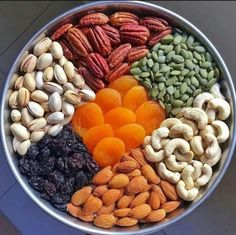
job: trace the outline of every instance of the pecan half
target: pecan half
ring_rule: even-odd
[[[90,28],[88,32],[88,36],[89,40],[93,47],[95,51],[104,56],[106,56],[110,54],[111,50],[112,50],[110,41],[109,39],[103,30],[100,26],[95,26],[94,28]]]
[[[92,72],[95,77],[99,78],[103,78],[109,72],[109,68],[107,63],[106,61],[100,54],[96,53],[92,53],[87,56],[87,66],[91,72]]]
[[[104,88],[105,86],[104,82],[100,79],[97,78],[91,74],[87,68],[81,67],[77,70],[81,74],[85,81],[88,86],[95,91],[99,91],[97,90]]]
[[[128,63],[122,63],[118,65],[114,68],[107,74],[105,78],[110,82],[113,81],[117,79],[123,75],[127,73],[128,73],[130,67]]]
[[[125,24],[121,26],[120,31],[121,41],[132,43],[130,44],[138,46],[140,45],[144,45],[147,41],[150,35],[150,33],[147,27],[139,25],[133,24]]]
[[[126,58],[126,59],[129,63],[140,59],[146,55],[149,51],[146,47],[147,46],[137,46],[139,47],[135,47],[131,48],[131,49]]]
[[[129,12],[117,12],[113,14],[110,17],[110,21],[113,26],[118,27],[122,26],[122,25],[127,23],[138,24],[138,19],[140,19],[136,15]]]
[[[109,19],[105,14],[101,13],[90,13],[92,14],[88,14],[82,17],[79,22],[81,26],[87,26],[100,25],[108,23]]]
[[[83,67],[87,67],[87,61],[85,57],[79,57],[77,61],[76,60],[77,64],[77,68]]]
[[[62,47],[64,56],[69,60],[74,60],[78,59],[78,55],[76,53],[67,41],[67,40],[63,38],[59,40],[58,41]]]
[[[108,60],[108,64],[110,68],[113,68],[118,65],[122,62],[123,62],[123,61],[129,52],[131,48],[131,44],[129,43],[125,43],[127,44],[122,44],[118,47],[109,55]]]
[[[165,30],[166,28],[167,25],[168,27],[168,22],[165,21],[165,20],[155,17],[145,17],[141,19],[140,20],[140,24],[145,26],[150,30],[157,32],[161,32]]]
[[[119,31],[115,28],[107,24],[101,26],[105,33],[109,39],[112,46],[115,46],[120,44],[121,43],[120,39],[120,35]]]
[[[172,30],[170,27],[166,27],[166,29],[160,33],[159,32],[152,35],[151,36],[149,39],[148,44],[149,46],[153,46],[159,42],[161,38],[167,35],[171,34]]]
[[[93,50],[86,36],[80,29],[76,28],[70,28],[67,34],[67,39],[71,45],[74,50],[75,50],[78,55],[83,56],[87,56],[90,52],[94,51]]]
[[[73,25],[69,23],[64,25],[63,25],[60,27],[52,34],[51,38],[52,40],[56,40],[66,33],[69,29],[73,27]]]
[[[83,28],[82,26],[78,24],[74,26],[74,28],[78,28],[80,30],[87,36],[87,35],[89,28],[89,27],[84,26]]]

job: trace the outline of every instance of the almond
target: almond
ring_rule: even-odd
[[[114,226],[116,222],[116,218],[111,214],[103,214],[101,215],[100,215],[94,219],[94,223],[97,227],[106,228],[110,228]]]
[[[150,214],[146,217],[145,218],[146,221],[149,222],[156,222],[160,221],[165,218],[166,214],[165,210],[163,209],[159,209],[157,210],[152,210]]]
[[[165,195],[159,185],[152,185],[152,191],[156,193],[159,197],[161,205],[162,204],[164,204],[167,200],[166,196]]]
[[[140,149],[131,149],[130,152],[131,152],[131,156],[138,162],[141,167],[147,164],[147,163],[143,154]]]
[[[125,217],[129,216],[129,214],[131,210],[130,208],[121,208],[123,209],[118,209],[114,211],[114,216],[121,217]]]
[[[158,194],[152,191],[150,194],[149,198],[148,199],[148,203],[151,207],[153,210],[159,209],[160,205],[160,200]]]
[[[155,184],[159,184],[160,182],[160,177],[156,174],[154,170],[150,165],[146,164],[147,165],[142,166],[141,171],[142,175],[146,178],[149,183]]]
[[[114,203],[118,200],[119,200],[119,199],[121,192],[120,190],[116,189],[110,189],[104,193],[102,197],[103,204],[106,206],[108,206]]]
[[[93,178],[92,183],[96,185],[100,185],[107,184],[109,181],[113,176],[113,174],[111,170],[111,166],[107,166],[109,167],[106,167],[97,173]]]
[[[133,218],[138,219],[142,219],[146,217],[150,214],[152,210],[150,206],[147,204],[144,204],[137,206],[131,209],[130,216]]]
[[[145,189],[147,185],[147,180],[142,176],[137,176],[130,180],[130,181],[126,189],[127,196],[128,195],[133,195],[138,193]]]
[[[151,184],[147,184],[143,189],[141,192],[145,192],[149,191],[152,187],[152,185]]]
[[[108,192],[108,188],[107,185],[101,185],[99,186],[98,186],[94,189],[93,194],[93,195],[97,197],[101,197],[107,190]]]
[[[132,208],[142,204],[145,204],[150,194],[148,193],[150,192],[144,192],[142,193],[141,193],[134,198],[130,204],[130,208]]]
[[[122,156],[121,161],[121,162],[128,161],[133,161],[134,162],[139,166],[138,162],[132,157],[127,153],[126,153]]]
[[[88,187],[85,187],[79,190],[74,193],[71,199],[71,202],[76,206],[78,206],[84,204],[90,195],[92,190],[91,187],[87,186]]]
[[[115,164],[112,169],[113,175],[113,176],[117,174],[117,167],[120,163],[119,162]]]
[[[120,188],[120,195],[118,199],[119,200],[123,197],[125,190],[123,187],[121,190]]]
[[[118,174],[115,176],[109,181],[108,186],[110,188],[120,189],[126,187],[128,185],[129,181],[128,175],[127,177],[125,174]]]
[[[81,208],[73,205],[72,203],[68,203],[67,205],[67,209],[72,216],[77,217],[78,217],[78,214],[81,210]]]
[[[112,204],[108,206],[103,206],[95,213],[98,215],[105,214],[109,214],[113,212],[115,207],[115,204]]]
[[[99,200],[99,198],[92,195],[90,195],[85,203],[83,207],[83,215],[91,215],[96,212],[102,207],[102,202],[100,198]]]
[[[126,175],[130,178],[128,179],[130,179],[134,177],[139,176],[141,175],[141,171],[138,169],[136,169],[131,172]]]
[[[77,217],[81,220],[87,222],[92,222],[94,219],[94,215],[93,214],[91,215],[84,215],[82,209],[78,214],[78,216]]]
[[[119,208],[125,208],[129,207],[130,204],[134,197],[134,195],[130,196],[125,195],[118,201],[117,206]]]
[[[133,218],[127,217],[126,217],[119,219],[116,223],[116,225],[124,227],[127,227],[132,226],[138,223],[138,220]]]
[[[118,173],[129,173],[133,171],[134,170],[139,168],[139,164],[137,162],[128,160],[126,161],[124,161],[118,164],[116,169]]]
[[[178,197],[175,186],[166,181],[163,180],[162,179],[160,184],[162,189],[164,193],[169,199],[174,200],[174,201],[178,199]]]
[[[167,213],[171,212],[178,208],[180,204],[180,201],[169,201],[171,202],[167,202],[162,205],[162,210],[163,208],[166,212]]]

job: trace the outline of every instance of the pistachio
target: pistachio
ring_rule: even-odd
[[[52,125],[46,125],[43,129],[44,132],[47,133],[49,129],[50,129]]]
[[[16,137],[14,137],[12,143],[14,152],[15,151],[17,151],[17,147],[21,144],[21,140],[20,142]]]
[[[6,95],[6,101],[7,99],[9,104],[9,99],[13,92],[13,90],[12,89],[8,89]]]
[[[63,128],[63,125],[59,124],[51,126],[48,130],[48,134],[52,136],[56,136]]]
[[[38,71],[36,74],[35,79],[37,89],[42,89],[43,83],[44,85],[43,76],[43,72],[42,71]]]
[[[29,123],[33,120],[33,116],[31,115],[27,109],[28,108],[23,108],[21,112],[21,121],[23,125],[27,127]]]
[[[13,92],[12,93],[9,97],[8,101],[9,105],[12,109],[14,109],[18,107],[18,91],[17,90]]]
[[[36,90],[32,92],[31,95],[31,99],[36,102],[40,103],[48,101],[48,95],[44,92],[41,90]]]
[[[64,56],[63,56],[59,59],[58,63],[59,61],[59,65],[63,67],[66,62],[68,61],[66,57]]]
[[[44,128],[47,124],[47,122],[45,118],[37,118],[33,120],[28,124],[28,130],[32,132],[33,131],[34,131]]]
[[[15,84],[16,81],[19,76],[18,74],[14,73],[10,81],[9,82],[9,89],[10,89],[14,88]]]
[[[53,67],[49,66],[51,67],[47,67],[44,71],[43,76],[44,81],[49,82],[53,80],[53,75],[54,77],[53,71]]]
[[[44,110],[44,112],[49,112],[50,111],[48,103],[48,101],[44,102],[40,103],[40,104]]]
[[[72,83],[68,82],[64,84],[63,85],[63,90],[65,91],[70,90],[75,92],[78,93],[79,89],[75,87]]]
[[[82,99],[84,99],[86,101],[93,101],[96,97],[96,93],[95,95],[94,91],[86,89],[83,89],[79,91],[79,93]]]
[[[24,79],[24,77],[23,76],[19,76],[15,81],[14,87],[16,91],[17,90],[18,90],[23,87]]]
[[[23,141],[29,139],[30,135],[29,131],[22,125],[18,123],[13,123],[10,127],[10,129],[14,137],[15,136],[19,141]]]
[[[83,89],[85,87],[85,83],[84,79],[80,74],[76,73],[73,78],[72,81],[74,85],[80,89]]]
[[[81,99],[81,98],[80,94],[77,93],[73,91],[68,90],[68,92],[67,90],[64,94],[64,99],[70,103],[76,105],[80,103]]]
[[[44,70],[46,68],[50,66],[53,60],[52,54],[50,53],[43,53],[43,54],[39,56],[37,61],[36,68],[39,70]]]
[[[70,103],[66,102],[68,101],[63,101],[62,104],[62,113],[63,111],[64,115],[69,116],[74,114],[74,110],[75,110],[74,106]]]
[[[62,106],[62,102],[60,94],[58,92],[54,92],[50,97],[49,100],[48,105],[51,112],[55,112],[60,111]]]
[[[15,109],[14,108],[11,112],[11,118],[13,122],[17,122],[21,121],[21,114],[19,110]]]
[[[65,84],[67,81],[67,77],[65,73],[65,72],[61,66],[57,64],[56,66],[55,64],[54,71],[54,76],[56,80],[57,80],[59,84]]]
[[[62,86],[56,83],[52,82],[47,82],[43,84],[43,88],[49,92],[51,93],[55,92],[59,92],[57,93],[61,94],[63,93],[63,89]]]
[[[50,124],[61,124],[63,122],[64,118],[64,114],[61,112],[53,112],[55,113],[51,113],[47,118],[47,122]]]
[[[67,61],[64,65],[63,67],[65,72],[67,76],[70,81],[72,80],[75,74],[75,69],[73,63],[69,61]]]
[[[37,57],[35,55],[31,54],[30,54],[26,56],[23,60],[21,64],[20,69],[22,72],[31,73],[35,68],[37,61]]]
[[[18,104],[22,107],[24,107],[28,105],[30,98],[30,92],[24,87],[23,87],[19,89],[18,96]]]
[[[57,60],[62,58],[63,54],[63,50],[61,46],[58,42],[54,41],[51,46],[50,49],[50,51],[52,55],[54,58],[54,59],[58,59]]]
[[[31,133],[30,137],[30,141],[34,143],[38,142],[39,141],[43,138],[45,134],[44,130],[40,129],[38,130],[36,130]]]
[[[28,105],[28,109],[31,114],[36,117],[43,117],[44,113],[44,110],[41,105],[33,101],[30,101]]]
[[[34,55],[39,56],[44,53],[47,52],[50,47],[52,43],[52,40],[48,37],[46,37],[44,38],[37,43],[34,47],[33,51]]]
[[[26,140],[21,143],[17,146],[16,150],[19,154],[23,156],[24,155],[28,152],[27,151],[31,144],[31,142],[28,138],[28,140]]]
[[[70,123],[72,119],[73,115],[68,115],[70,116],[66,116],[63,121],[62,124],[62,125],[66,125]]]
[[[35,79],[32,74],[28,73],[27,72],[24,76],[24,81],[23,83],[25,88],[26,88],[31,92],[35,90],[36,88],[36,83]]]

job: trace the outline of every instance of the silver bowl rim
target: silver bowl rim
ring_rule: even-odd
[[[8,89],[8,85],[12,75],[15,71],[15,69],[21,57],[26,50],[38,36],[55,23],[64,17],[71,14],[76,13],[84,8],[101,5],[106,3],[107,5],[120,4],[138,5],[155,9],[172,17],[186,26],[199,36],[213,53],[220,63],[223,71],[225,72],[227,81],[229,85],[230,93],[232,96],[232,106],[235,113],[236,107],[236,100],[235,91],[231,76],[224,61],[217,50],[207,37],[195,26],[183,17],[172,11],[158,5],[141,1],[129,1],[121,0],[117,1],[99,1],[83,4],[80,6],[75,7],[63,13],[56,17],[39,30],[27,43],[19,53],[12,66],[4,83],[1,99],[1,141],[6,158],[11,170],[17,181],[29,197],[43,210],[49,215],[61,222],[72,227],[88,233],[97,234],[105,234],[109,235],[122,234],[126,235],[133,234],[146,234],[160,230],[172,224],[181,219],[193,211],[209,197],[221,180],[227,169],[232,158],[236,140],[236,130],[235,126],[236,120],[236,115],[233,114],[232,123],[233,121],[232,140],[229,149],[227,158],[222,169],[213,183],[206,193],[188,209],[188,208],[181,214],[167,222],[162,224],[162,223],[142,229],[134,231],[111,231],[102,229],[88,228],[82,225],[76,224],[70,221],[66,220],[60,215],[49,208],[43,203],[31,192],[30,188],[23,180],[23,176],[17,171],[17,167],[15,166],[11,155],[8,150],[4,126],[4,117],[5,99]]]

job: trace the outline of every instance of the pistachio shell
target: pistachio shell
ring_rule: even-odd
[[[63,89],[62,86],[56,83],[52,82],[47,82],[43,84],[43,88],[49,92],[51,93],[55,92],[59,92],[57,93],[61,94],[63,93]]]
[[[53,57],[58,60],[59,59],[61,59],[63,55],[63,50],[61,46],[58,42],[54,41],[51,46],[50,49],[50,51]]]
[[[18,104],[22,107],[24,107],[28,105],[30,98],[30,92],[24,87],[23,87],[19,89],[18,96]]]
[[[17,122],[21,121],[21,114],[19,110],[15,109],[11,111],[11,118],[13,122]]]
[[[32,132],[33,131],[34,131],[44,128],[47,124],[47,122],[45,118],[37,118],[33,120],[28,124],[28,130]]]
[[[28,108],[23,108],[21,112],[21,121],[23,125],[27,127],[29,123],[33,120],[33,116],[31,115],[27,109]]]
[[[79,104],[81,100],[81,96],[77,93],[69,90],[65,92],[64,95],[64,99],[68,102],[75,105]]]
[[[66,125],[70,123],[72,119],[73,115],[68,115],[70,116],[65,116],[64,121],[63,119],[62,125]]]
[[[30,54],[26,56],[23,60],[21,64],[20,69],[22,72],[31,73],[35,68],[37,61],[37,57],[35,55],[31,54]]]
[[[31,114],[36,117],[43,117],[44,113],[44,110],[41,105],[33,101],[30,101],[28,105],[28,109]]]
[[[47,52],[50,47],[52,43],[52,40],[48,37],[46,37],[42,39],[34,46],[33,53],[37,56],[39,56],[44,53]]]
[[[38,71],[36,74],[35,79],[37,89],[42,89],[44,83],[43,78],[43,72],[42,71]]]
[[[13,92],[12,93],[9,97],[9,101],[8,99],[9,106],[13,109],[17,108],[18,106],[18,91],[17,90]]]
[[[79,93],[82,99],[84,99],[86,101],[93,101],[96,97],[96,93],[95,95],[94,91],[86,89],[83,89],[79,91]]]
[[[9,82],[9,89],[15,88],[14,87],[15,83],[17,79],[19,76],[17,73],[14,73],[12,77]]]
[[[79,89],[75,87],[72,83],[68,82],[64,84],[63,85],[63,90],[65,91],[70,90],[75,92],[78,93]]]
[[[68,77],[69,80],[72,80],[75,74],[75,69],[73,63],[69,61],[67,61],[64,65],[63,67],[67,77]]]
[[[16,149],[19,154],[21,155],[25,155],[27,152],[27,151],[31,144],[31,142],[28,138],[28,140],[26,140],[19,144]]]
[[[41,90],[36,90],[31,93],[31,98],[32,100],[40,103],[48,101],[49,98],[47,94]]]
[[[55,113],[51,113],[47,118],[47,122],[50,124],[61,124],[63,122],[64,118],[64,114],[61,112],[53,112]]]
[[[24,81],[24,77],[23,76],[19,76],[15,81],[14,87],[16,91],[17,90],[18,90],[23,87]]]
[[[51,67],[47,67],[44,71],[43,76],[44,81],[49,82],[53,80],[53,75],[54,77],[53,71],[53,67],[49,66]]]
[[[24,76],[24,81],[23,83],[25,88],[26,88],[31,92],[35,90],[36,88],[36,83],[35,79],[32,74],[28,73],[27,72]]]
[[[62,106],[62,102],[60,94],[58,92],[54,92],[50,97],[49,100],[48,105],[51,112],[55,112],[60,111]]]
[[[29,139],[30,135],[29,131],[22,125],[18,123],[13,123],[10,127],[10,129],[12,133],[19,141],[23,141]]]
[[[63,128],[63,125],[59,124],[55,125],[54,125],[49,128],[48,133],[48,134],[52,136],[56,136]]]
[[[52,54],[50,53],[43,53],[43,54],[39,56],[37,61],[36,68],[39,70],[44,70],[46,68],[50,66],[53,60]]]
[[[67,61],[68,61],[66,57],[64,56],[63,56],[59,59],[58,63],[59,61],[59,65],[63,67],[66,62]]]
[[[45,112],[49,112],[50,111],[48,103],[48,101],[44,102],[40,103],[40,104],[44,110]]]
[[[73,105],[70,103],[66,101],[63,101],[62,104],[62,109],[63,113],[67,116],[73,115],[74,113],[74,109],[75,111],[74,105]]]
[[[57,80],[59,84],[65,84],[67,81],[67,77],[65,73],[65,72],[61,66],[57,64],[56,66],[55,64],[54,71],[54,76],[56,80]]]
[[[39,141],[43,138],[45,134],[44,130],[40,129],[39,130],[33,131],[30,136],[30,141],[34,143],[38,142]]]
[[[76,73],[73,78],[72,81],[75,86],[81,89],[83,89],[85,87],[85,83],[84,79],[81,75]]]
[[[12,146],[13,144],[13,150],[16,151],[17,151],[17,147],[21,144],[21,140],[20,142],[15,136],[13,139]]]

